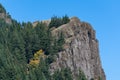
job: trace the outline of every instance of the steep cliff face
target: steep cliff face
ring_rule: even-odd
[[[6,11],[2,5],[0,3],[0,19],[6,20],[5,21],[6,23],[11,24],[12,23],[11,18],[11,16],[7,13],[6,12]]]
[[[59,52],[57,56],[56,57],[56,61],[51,64],[50,69],[51,73],[54,73],[55,70],[68,67],[71,69],[74,79],[75,80],[78,75],[80,69],[84,72],[88,80],[92,79],[90,78],[98,79],[100,77],[103,79],[101,80],[106,80],[105,75],[105,74],[102,68],[99,54],[98,41],[95,36],[95,29],[94,31],[90,24],[84,22],[80,22],[80,20],[76,17],[72,17],[74,18],[71,18],[70,22],[59,27],[53,30],[52,33],[54,36],[58,36],[61,31],[63,33],[65,38],[64,51]]]

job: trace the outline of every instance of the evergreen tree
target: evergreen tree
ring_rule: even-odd
[[[71,73],[69,69],[62,69],[61,72],[55,73],[54,76],[52,76],[50,75],[49,68],[50,64],[55,60],[55,53],[59,53],[58,52],[63,50],[64,38],[64,36],[61,32],[59,35],[58,39],[54,38],[53,38],[51,33],[50,28],[54,27],[58,28],[57,27],[68,22],[68,17],[66,16],[62,18],[54,16],[51,19],[50,25],[48,27],[45,23],[39,22],[34,28],[31,22],[25,23],[19,23],[15,20],[11,20],[12,22],[12,24],[7,24],[5,20],[4,19],[0,19],[0,80],[52,80],[52,77],[53,79],[53,80],[72,80],[72,78]],[[34,54],[38,51],[40,50],[41,48],[44,52],[43,54],[48,57],[40,59],[39,63],[37,67],[33,67],[29,66],[29,61],[34,58]],[[6,13],[5,9],[3,8],[1,4],[0,5],[0,13]],[[9,16],[6,18],[10,18]],[[55,77],[55,79],[54,78],[53,77]],[[60,75],[62,76],[59,76]]]
[[[79,71],[79,75],[77,80],[87,80],[87,79],[84,73],[80,70]]]
[[[4,7],[0,4],[0,13],[6,13],[6,11]]]
[[[68,16],[66,15],[61,18],[56,16],[55,17],[54,15],[51,19],[50,25],[49,23],[49,28],[55,27],[56,28],[60,26],[69,22],[70,20]]]
[[[65,24],[69,22],[70,20],[68,16],[66,15],[62,17],[62,24]]]
[[[61,24],[62,26],[62,22],[61,18],[57,17],[58,16],[53,16],[51,19],[51,21],[49,25],[49,28],[53,27],[57,27],[56,28],[60,26]]]
[[[53,80],[74,80],[72,78],[72,74],[69,68],[63,68],[61,71],[57,70],[53,75]]]

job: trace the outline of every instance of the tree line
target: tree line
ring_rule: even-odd
[[[39,22],[34,28],[31,22],[24,23],[26,22],[20,23],[15,20],[11,19],[12,20],[12,24],[7,24],[5,20],[4,19],[0,19],[0,80],[73,80],[72,73],[69,68],[64,68],[61,70],[60,71],[58,70],[52,75],[50,74],[49,67],[51,63],[55,60],[55,58],[54,56],[59,52],[63,50],[63,47],[62,47],[65,42],[64,40],[64,36],[61,32],[58,38],[59,39],[54,38],[51,33],[51,29],[49,28],[56,27],[56,28],[64,24],[67,24],[70,20],[68,16],[66,15],[61,18],[56,16],[52,17],[51,20],[50,24],[47,26],[45,23]],[[30,61],[35,61],[33,60],[37,58],[39,58],[39,63],[37,63],[37,66],[34,66],[34,64]],[[6,13],[5,9],[3,8],[1,4],[0,5],[0,13]],[[41,50],[45,53],[43,54],[42,52],[42,55],[48,56],[45,58],[39,57],[40,54],[41,56]],[[86,80],[81,78],[77,80]],[[33,66],[29,66],[32,64]]]
[[[31,22],[25,23],[24,22],[21,24],[16,21],[17,20],[12,20],[12,24],[11,25],[6,23],[4,19],[0,19],[0,79],[3,80],[15,80],[19,79],[24,80],[42,80],[41,77],[46,78],[44,77],[49,78],[45,80],[49,80],[50,74],[48,68],[50,63],[52,63],[55,59],[54,60],[54,55],[58,52],[62,50],[62,46],[64,43],[64,39],[62,33],[61,35],[56,41],[56,39],[52,37],[50,29],[49,25],[48,27],[45,23],[39,22],[34,28]],[[47,57],[45,60],[41,60],[40,62],[40,66],[35,69],[31,68],[28,68],[28,64],[29,64],[31,57],[32,59],[34,55],[38,50],[42,49]],[[28,73],[29,71],[29,75]],[[30,70],[27,70],[28,69]]]

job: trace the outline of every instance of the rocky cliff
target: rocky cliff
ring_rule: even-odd
[[[70,68],[71,71],[73,76],[74,80],[78,80],[76,78],[78,77],[79,71],[80,70],[82,70],[85,74],[88,80],[92,80],[93,77],[96,80],[100,80],[97,78],[101,77],[103,79],[101,80],[106,80],[105,74],[102,68],[102,67],[99,54],[98,41],[95,36],[95,32],[93,28],[92,28],[90,24],[83,22],[82,22],[76,17],[72,17],[74,18],[71,18],[69,23],[63,25],[58,27],[59,28],[52,28],[52,35],[56,37],[57,38],[62,31],[63,35],[64,33],[65,43],[63,46],[64,50],[63,50],[56,55],[56,60],[52,63],[50,65],[50,69],[49,69],[52,75],[56,70],[60,70],[63,68]],[[2,62],[3,61],[5,61],[5,58],[3,59],[2,60],[3,56],[7,58],[8,58],[6,55],[0,55],[1,57],[1,63],[8,66],[2,66],[1,72],[0,79],[5,80],[10,80],[22,79],[21,77],[23,76],[24,80],[26,75],[26,74],[24,70],[21,70],[21,65],[19,68],[19,64],[23,64],[25,58],[23,58],[23,55],[25,54],[20,55],[16,54],[16,49],[19,53],[26,53],[28,56],[27,52],[24,52],[24,47],[23,47],[25,43],[23,42],[21,44],[20,40],[22,40],[24,41],[22,34],[18,33],[20,31],[18,31],[19,30],[23,31],[23,28],[17,30],[17,28],[14,30],[13,28],[15,28],[11,26],[12,28],[8,28],[4,25],[3,25],[5,29],[1,29],[1,33],[2,33],[1,35],[3,39],[1,39],[2,44],[1,53],[6,53],[8,52],[10,56],[9,59],[7,59],[6,58],[6,62]],[[0,3],[0,21],[2,25],[4,21],[8,24],[12,24],[12,21],[11,17],[2,6]],[[36,78],[37,76],[33,76],[37,74],[33,72],[32,70],[32,76],[29,78],[35,80],[41,80],[41,77]],[[42,21],[42,22],[47,24],[48,27],[48,24],[49,26],[50,20],[46,21]],[[35,27],[38,23],[40,21],[37,21],[33,23],[33,27]],[[10,49],[8,49],[8,43],[10,43],[13,42],[12,46],[10,46]],[[15,44],[19,47],[22,52],[20,52],[18,48],[13,46]],[[32,44],[32,41],[31,36],[30,37],[25,39],[31,39],[31,42],[31,43],[30,43],[26,41],[27,43]],[[30,73],[30,70],[27,70],[28,71],[27,76],[27,80]],[[9,71],[11,71],[10,73],[14,75],[8,75],[9,73]],[[8,37],[8,34],[10,34],[9,36],[10,38],[10,39],[6,38],[7,37]],[[2,30],[6,30],[5,34]],[[7,49],[4,49],[5,47],[3,46],[7,46]],[[22,58],[17,58],[19,57],[17,56],[22,56]],[[21,63],[16,64],[16,62],[21,62]],[[7,60],[10,64],[6,64],[7,62]],[[29,34],[25,36],[27,36],[32,35],[30,34]],[[14,31],[17,35],[14,35]],[[28,51],[29,49],[31,50],[33,48],[29,48]],[[13,48],[13,51],[7,51],[10,50],[12,50]],[[21,78],[17,78],[19,75],[20,77]],[[29,30],[33,31],[34,30],[28,29]],[[21,38],[17,37],[19,36],[18,35],[19,34],[19,35]],[[13,61],[13,63],[12,63],[9,61]],[[17,72],[18,73],[17,77],[16,76]],[[13,54],[10,53],[15,53],[15,55]],[[14,68],[11,66],[14,65]],[[48,77],[45,74],[46,78]],[[12,33],[11,30],[8,29],[12,29]],[[10,36],[11,35],[12,35],[15,37]],[[14,40],[16,40],[15,42],[14,44]],[[14,55],[14,59],[13,57],[12,55]],[[40,74],[39,71],[37,73]],[[16,39],[13,39],[11,38],[15,38]],[[41,70],[40,72],[43,73]],[[5,44],[4,42],[5,42],[7,43]],[[13,25],[16,26],[18,25]],[[5,36],[6,35],[7,33],[7,36]],[[25,63],[24,66],[26,65]],[[37,70],[40,68],[36,69]],[[29,33],[31,33],[30,31]],[[4,41],[2,40],[6,40]],[[26,47],[25,49],[27,49]],[[31,55],[30,53],[29,55]],[[20,59],[20,61],[18,60]],[[26,66],[25,69],[26,70]],[[24,69],[23,67],[22,69]],[[22,45],[19,45],[20,44]],[[24,72],[21,72],[22,71]],[[43,74],[42,75],[43,77]]]
[[[7,14],[6,11],[4,7],[0,4],[0,21],[3,20],[8,24],[11,24],[12,23],[11,18],[11,17],[8,12]]]
[[[61,31],[63,33],[65,38],[64,51],[59,52],[57,56],[56,57],[56,61],[51,64],[50,69],[51,73],[54,73],[55,70],[68,67],[71,69],[74,80],[76,80],[76,78],[78,75],[80,69],[84,72],[88,80],[91,80],[89,79],[94,78],[96,80],[100,77],[103,79],[101,80],[106,80],[105,74],[102,68],[99,53],[99,46],[98,41],[95,36],[95,31],[91,26],[90,24],[85,22],[81,22],[77,17],[72,17],[74,18],[71,18],[69,23],[63,25],[57,28],[53,29],[52,33],[54,36],[58,36]]]

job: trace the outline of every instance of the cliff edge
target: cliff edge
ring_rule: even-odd
[[[58,53],[58,55],[56,57],[56,61],[51,64],[50,67],[51,74],[55,72],[54,71],[58,69],[61,70],[63,68],[70,68],[71,71],[74,78],[74,80],[76,80],[77,75],[78,76],[80,68],[83,72],[84,72],[88,80],[92,79],[93,77],[96,80],[101,77],[103,79],[101,80],[106,80],[105,74],[101,64],[99,53],[99,47],[98,40],[97,40],[95,35],[95,31],[91,26],[90,24],[85,22],[81,22],[77,17],[72,17],[70,20],[70,22],[59,27],[52,30],[53,37],[54,36],[58,37],[60,32],[62,32],[64,35],[65,39],[64,50]]]

